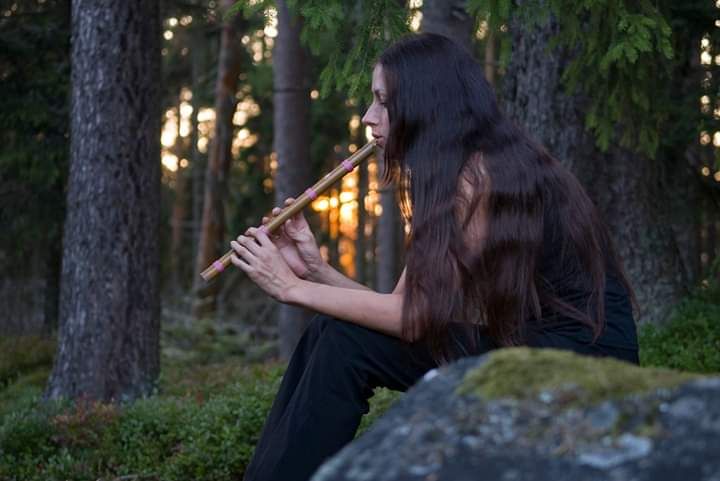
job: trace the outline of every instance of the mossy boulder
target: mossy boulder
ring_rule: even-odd
[[[635,393],[647,392],[655,389],[672,388],[699,376],[669,369],[643,368],[611,358],[595,358],[577,355],[566,350],[515,348],[501,350],[495,353],[484,363],[477,368],[470,370],[457,390],[458,394],[474,394],[490,399],[506,397],[525,399],[533,398],[541,394],[548,395],[563,393],[574,401],[580,404],[594,403]]]
[[[586,357],[563,351],[519,348],[500,350],[485,356],[464,359],[443,368],[431,371],[365,433],[320,467],[311,481],[362,480],[384,481],[409,480],[463,480],[586,481],[616,479],[624,481],[692,479],[700,481],[720,480],[720,381],[720,377],[705,376],[664,369],[642,368],[615,360]]]

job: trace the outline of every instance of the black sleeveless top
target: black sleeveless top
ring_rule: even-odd
[[[594,342],[592,329],[580,321],[549,306],[543,306],[541,320],[532,319],[527,322],[527,333],[528,345],[536,344],[546,346],[577,348],[576,351],[591,354],[612,356],[631,362],[638,363],[638,348],[636,326],[628,293],[610,263],[606,262],[606,279],[604,299],[605,305],[605,325],[599,337]],[[560,240],[557,230],[557,212],[546,212],[546,220],[542,253],[538,270],[539,277],[538,284],[582,312],[587,312],[590,287],[589,276],[582,272],[578,256],[572,252],[560,253]]]
[[[628,294],[623,286],[615,276],[608,274],[605,289],[605,325],[599,337],[593,341],[593,331],[589,326],[576,319],[545,306],[542,311],[542,320],[532,319],[527,324],[527,334],[528,344],[540,347],[577,347],[576,351],[589,354],[608,355],[631,362],[638,363],[638,349],[636,327]],[[588,292],[566,290],[560,294],[560,298],[583,312],[587,311]]]

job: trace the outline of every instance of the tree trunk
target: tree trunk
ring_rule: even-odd
[[[159,338],[160,300],[159,296],[160,124],[159,84],[160,80],[160,43],[161,21],[158,1],[148,0],[77,0],[72,3],[72,78],[71,153],[62,267],[58,350],[46,393],[49,398],[79,398],[124,401],[151,394],[159,371]]]
[[[191,102],[193,109],[191,118],[190,149],[190,155],[192,187],[192,201],[191,205],[192,227],[192,259],[196,259],[199,251],[200,227],[202,223],[203,191],[206,163],[203,156],[200,152],[197,145],[199,139],[198,124],[198,115],[201,104],[199,100],[202,84],[200,80],[202,73],[206,70],[205,61],[207,50],[205,46],[207,42],[199,28],[195,26],[192,30],[193,47],[191,51],[192,59],[191,73],[192,77],[192,90],[193,96]],[[193,273],[193,284],[197,281]]]
[[[709,272],[715,261],[716,257],[717,233],[716,216],[711,204],[706,208],[706,243],[705,250],[707,262],[707,272]]]
[[[583,130],[585,100],[579,95],[566,95],[560,85],[560,76],[570,57],[568,53],[556,49],[547,52],[548,41],[558,32],[557,22],[551,18],[544,26],[529,30],[515,21],[511,22],[513,54],[504,79],[505,107],[510,117],[531,132],[557,158],[578,177],[606,220],[638,299],[641,322],[661,322],[683,293],[682,270],[676,245],[671,230],[665,221],[664,198],[655,186],[656,179],[650,173],[656,171],[653,159],[613,146],[608,152],[602,153],[595,147],[594,140]]]
[[[366,265],[367,267],[366,256],[366,251],[367,247],[365,230],[367,223],[367,214],[365,209],[364,200],[368,192],[368,167],[367,162],[362,162],[358,167],[358,199],[357,222],[355,249],[355,279],[358,283],[365,284],[367,280]]]
[[[190,173],[190,169],[181,165],[181,159],[189,157],[190,139],[181,137],[180,132],[180,120],[177,122],[177,141],[171,152],[178,157],[178,167],[175,174],[174,196],[170,218],[170,227],[171,231],[170,242],[170,291],[175,295],[179,295],[182,290],[185,269],[183,267],[187,261],[186,250],[186,228],[188,196],[187,192]],[[180,107],[182,103],[178,107],[178,114],[180,119]]]
[[[703,275],[701,259],[702,247],[700,236],[703,225],[703,216],[714,209],[712,197],[716,182],[699,174],[703,166],[714,164],[714,146],[704,146],[694,139],[687,145],[680,145],[675,149],[664,154],[668,167],[666,176],[668,188],[665,197],[674,200],[672,208],[669,213],[673,230],[679,249],[686,284],[690,286],[696,285]],[[684,28],[679,35],[674,35],[680,58],[676,68],[679,73],[675,78],[672,90],[678,97],[678,102],[696,100],[708,67],[701,64],[698,48],[704,34],[704,28]],[[686,123],[686,119],[681,117],[670,121]]]
[[[358,204],[357,217],[358,220],[356,233],[355,252],[355,280],[363,285],[369,282],[368,264],[366,256],[368,245],[368,237],[366,234],[366,229],[369,224],[368,214],[365,208],[365,198],[368,194],[369,184],[369,161],[360,162],[358,169],[358,180],[357,184],[358,196],[357,200]],[[364,134],[363,129],[357,129],[351,140],[358,146],[362,145],[364,138]],[[365,112],[366,106],[360,104],[359,112]]]
[[[403,227],[402,221],[396,199],[396,190],[393,185],[379,187],[380,201],[382,212],[377,223],[377,246],[376,291],[382,293],[391,293],[399,277],[399,273],[397,268],[400,248],[398,240]],[[382,178],[382,173],[378,173],[378,178]],[[382,161],[378,165],[382,169]]]
[[[339,233],[338,218],[339,210],[338,206],[333,207],[331,206],[327,209],[328,229],[328,263],[337,270],[341,270],[339,258]],[[337,198],[339,195],[338,191],[334,186],[328,190],[330,198]]]
[[[310,166],[309,131],[309,117],[310,101],[307,68],[307,54],[300,43],[300,20],[289,12],[286,1],[280,0],[277,3],[278,32],[273,53],[274,115],[274,149],[277,153],[278,165],[275,181],[275,205],[283,207],[286,197],[296,197],[312,183]],[[279,338],[279,355],[288,360],[313,313],[303,308],[284,304],[279,304],[277,311]]]
[[[472,33],[474,22],[471,16],[467,13],[466,6],[467,0],[424,0],[422,7],[422,19],[421,28],[423,32],[435,33],[443,35],[450,38],[467,49],[471,50]]]
[[[215,114],[214,137],[211,141],[206,172],[202,221],[195,268],[196,274],[196,298],[193,307],[193,317],[199,317],[214,312],[222,276],[217,277],[207,285],[200,277],[200,273],[229,249],[229,243],[225,239],[225,203],[227,195],[227,183],[232,156],[231,149],[234,129],[232,121],[236,108],[236,93],[241,64],[241,47],[240,36],[243,32],[244,17],[240,13],[227,20],[222,28],[218,70],[215,92]],[[234,4],[234,0],[223,0],[222,10],[226,11]]]
[[[676,157],[672,158],[666,175],[667,185],[663,198],[673,201],[667,213],[677,246],[682,267],[683,283],[688,286],[696,285],[702,274],[700,260],[701,246],[698,235],[702,226],[702,217],[705,204],[704,186],[701,181],[698,172],[700,167],[694,167],[690,162],[687,155],[679,150]],[[690,146],[687,150],[693,150],[694,146]]]
[[[179,167],[176,173],[175,192],[175,197],[172,208],[171,217],[170,277],[171,281],[171,291],[179,294],[182,290],[184,276],[183,275],[184,271],[183,266],[186,259],[184,245],[187,237],[185,234],[185,226],[187,215],[187,188],[189,173],[190,169]]]

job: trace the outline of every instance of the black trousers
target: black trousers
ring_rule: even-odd
[[[303,481],[309,479],[324,460],[334,454],[353,439],[362,417],[369,409],[368,399],[372,396],[374,388],[381,386],[403,392],[414,384],[428,371],[438,366],[423,343],[410,343],[355,324],[324,315],[316,315],[302,336],[292,356],[244,477],[244,481]],[[460,324],[450,330],[453,349],[459,356],[482,354],[495,347],[485,336],[476,335],[477,347],[470,352],[471,341]],[[530,345],[566,348],[587,354],[603,354],[593,351],[592,346],[575,344],[571,340],[545,336],[534,336]]]

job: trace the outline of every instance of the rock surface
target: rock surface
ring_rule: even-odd
[[[359,481],[442,480],[465,481],[499,480],[538,481],[656,481],[675,480],[720,481],[720,377],[702,377],[665,370],[640,368],[609,359],[594,359],[560,351],[520,349],[502,349],[486,356],[462,359],[446,367],[431,371],[404,396],[368,431],[323,464],[313,476],[312,481]]]

